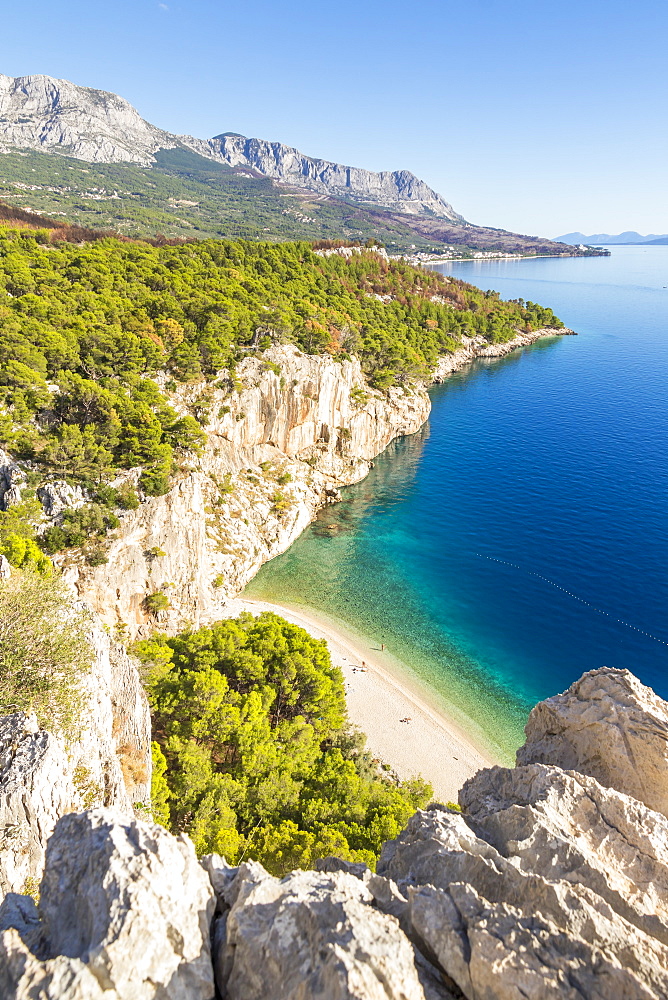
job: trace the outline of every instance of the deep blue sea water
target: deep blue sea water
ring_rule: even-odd
[[[668,698],[668,248],[615,247],[611,257],[453,263],[440,269],[482,287],[549,305],[579,336],[545,340],[497,361],[477,362],[432,391],[431,421],[415,436],[393,443],[363,482],[345,490],[345,502],[326,509],[287,553],[266,565],[248,588],[249,595],[314,609],[372,641],[384,641],[393,655],[504,757],[520,744],[527,711],[537,700],[565,688],[584,671],[602,665],[628,668]]]

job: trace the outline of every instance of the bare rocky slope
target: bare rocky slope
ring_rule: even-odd
[[[603,668],[585,675],[563,695],[539,704],[532,713],[517,767],[482,770],[460,792],[460,813],[436,803],[416,813],[400,836],[384,846],[377,872],[332,858],[320,862],[318,871],[295,871],[279,880],[250,860],[233,869],[215,855],[198,862],[189,840],[115,809],[94,809],[61,817],[49,841],[38,907],[31,897],[8,893],[0,909],[0,994],[7,1000],[142,1000],[146,998],[256,1000],[513,1000],[664,1000],[668,993],[668,820],[664,811],[646,805],[633,795],[647,773],[652,786],[668,784],[668,705],[628,672]],[[632,748],[635,770],[621,766],[602,783],[594,776],[611,743],[619,760],[625,744]],[[602,706],[612,711],[608,727]]]
[[[464,221],[444,199],[407,170],[375,172],[309,157],[286,145],[226,133],[208,141],[169,133],[146,122],[129,102],[115,94],[80,86],[44,75],[34,75],[14,78],[0,74],[0,145],[55,152],[98,163],[131,162],[146,166],[152,165],[157,150],[178,147],[190,149],[208,158],[236,167],[242,166],[279,182],[347,200],[370,203],[405,213],[435,215],[454,222]]]
[[[0,719],[0,894],[24,891],[37,881],[43,869],[46,844],[58,820],[70,812],[94,806],[115,806],[130,814],[135,806],[150,816],[151,726],[148,704],[135,662],[93,617],[91,621],[92,666],[84,681],[83,724],[78,738],[67,743],[54,733],[40,730],[34,717],[17,712]]]

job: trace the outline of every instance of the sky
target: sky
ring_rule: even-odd
[[[167,130],[206,138],[227,130],[293,145],[308,154],[374,170],[409,169],[431,185],[471,222],[552,238],[570,231],[668,233],[668,198],[666,192],[668,81],[668,3],[664,0],[466,0],[423,0],[419,3],[339,0],[335,3],[204,0],[58,0],[32,0],[27,7],[4,0],[0,44],[0,72],[12,76],[42,73],[123,95],[151,122]]]

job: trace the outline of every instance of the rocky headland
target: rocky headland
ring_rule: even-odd
[[[532,712],[516,768],[483,769],[461,788],[458,811],[438,803],[416,813],[398,838],[385,844],[376,871],[332,857],[318,863],[318,871],[295,871],[278,880],[252,860],[233,868],[215,854],[198,860],[190,842],[129,813],[126,803],[61,815],[48,841],[37,906],[32,896],[8,892],[0,909],[0,994],[8,1000],[142,1000],[150,998],[257,1000],[345,1000],[547,1000],[554,997],[599,1000],[661,1000],[668,995],[668,820],[665,815],[668,753],[668,705],[627,671],[602,668],[586,674],[566,692],[539,704]],[[41,765],[25,763],[27,795],[37,813],[48,790],[43,781],[28,782],[29,770]],[[6,749],[0,779],[4,796],[13,765]],[[20,736],[27,719],[3,720]]]
[[[178,472],[167,495],[145,498],[136,510],[118,511],[120,526],[107,536],[105,564],[93,567],[74,549],[54,558],[78,596],[94,610],[103,623],[131,637],[150,633],[155,626],[172,633],[189,624],[196,626],[223,616],[228,602],[239,593],[264,562],[286,550],[325,504],[339,500],[339,488],[363,479],[374,460],[396,437],[416,432],[428,418],[431,405],[425,386],[394,387],[383,393],[368,385],[357,359],[339,362],[326,355],[306,355],[291,345],[276,345],[256,357],[249,357],[235,369],[235,391],[230,391],[230,374],[222,371],[213,383],[193,383],[169,393],[164,378],[159,384],[178,413],[200,413],[206,421],[206,442],[201,454]],[[521,333],[506,343],[490,345],[483,337],[462,338],[463,346],[441,359],[432,377],[436,383],[478,358],[497,358],[544,336],[569,334],[573,331],[554,328]],[[65,509],[82,507],[89,499],[83,490],[50,480],[36,490],[45,514],[41,530],[61,522]],[[26,483],[26,467],[0,451],[0,503],[5,509],[21,500]],[[147,607],[147,597],[163,593],[169,605],[155,612]],[[128,484],[138,488],[141,468],[122,475],[114,485]]]

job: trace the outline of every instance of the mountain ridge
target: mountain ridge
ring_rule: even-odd
[[[159,149],[187,148],[207,158],[235,167],[249,167],[276,181],[355,202],[369,203],[410,214],[425,214],[463,223],[464,219],[439,195],[408,170],[375,172],[308,156],[287,145],[226,132],[208,140],[166,132],[147,122],[127,100],[113,93],[86,87],[40,74],[14,78],[0,74],[0,144],[61,153],[94,163],[132,163],[149,166],[155,163],[154,155]]]
[[[279,242],[284,240],[380,242],[396,255],[425,252],[446,258],[481,255],[589,255],[597,253],[543,238],[470,224],[428,185],[407,170],[374,172],[312,157],[281,143],[249,138],[228,130],[208,140],[167,132],[147,122],[127,100],[115,94],[38,74],[19,77],[0,75],[0,199],[26,211],[66,219],[73,226],[111,230],[131,237],[204,239],[239,238]]]
[[[583,244],[588,245],[606,244],[611,245],[627,245],[642,244],[653,245],[668,242],[668,234],[650,234],[643,236],[635,231],[626,231],[615,235],[603,233],[587,235],[577,231],[553,238],[557,241],[571,245]]]

